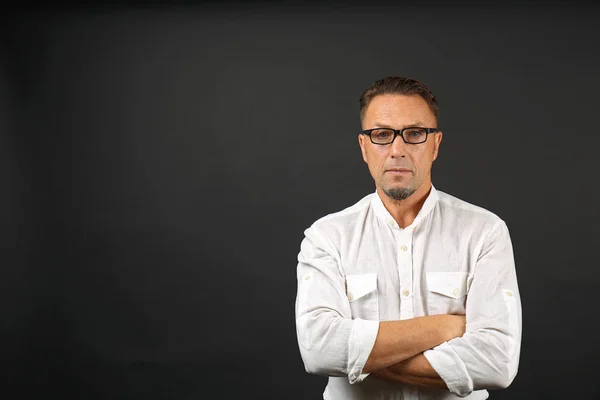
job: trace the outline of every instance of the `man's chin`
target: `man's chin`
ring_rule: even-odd
[[[383,188],[382,190],[386,195],[392,199],[400,201],[409,198],[417,190],[412,187],[395,187],[389,188]]]

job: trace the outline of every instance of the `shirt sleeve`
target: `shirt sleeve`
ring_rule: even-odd
[[[506,388],[511,384],[517,372],[520,354],[522,323],[522,313],[512,246],[507,226],[504,222],[500,221],[485,240],[478,259],[474,277],[466,300],[466,332],[462,337],[453,339],[425,352],[424,355],[449,388],[450,392],[462,397],[469,395],[473,390]]]
[[[379,326],[379,321],[352,319],[349,302],[346,292],[345,278],[339,264],[339,258],[336,247],[313,227],[305,230],[305,235],[298,258],[297,274],[298,286],[295,308],[297,337],[301,355],[307,372],[320,375],[335,376],[347,376],[351,384],[362,382],[368,375],[361,372],[374,345]]]

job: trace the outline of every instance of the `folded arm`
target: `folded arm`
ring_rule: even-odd
[[[369,379],[376,379],[405,384],[422,387],[445,389],[449,389],[444,381],[433,368],[425,356],[421,353],[406,360],[393,365],[370,373]]]
[[[446,341],[461,336],[465,331],[465,315],[437,315],[420,317],[404,320],[380,322],[377,337],[371,352],[365,364],[363,371],[367,373],[389,367],[402,362]]]
[[[328,241],[309,229],[302,243],[298,267],[298,292],[296,302],[296,323],[299,348],[307,372],[315,374],[333,376],[348,376],[350,383],[360,382],[371,372],[395,365],[464,333],[465,327],[465,316],[451,315],[440,315],[421,317],[398,321],[385,321],[353,319],[345,286],[345,278],[340,270],[335,248],[329,245]]]
[[[516,375],[519,359],[521,336],[521,308],[511,242],[506,224],[501,221],[492,231],[482,247],[477,263],[476,273],[467,298],[466,311],[467,326],[465,334],[443,343],[405,361],[371,373],[372,378],[413,385],[444,388],[461,397],[466,396],[474,390],[507,388]]]

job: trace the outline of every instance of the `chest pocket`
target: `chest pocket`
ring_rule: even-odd
[[[426,274],[428,290],[427,295],[427,307],[429,315],[442,314],[465,314],[465,309],[466,297],[473,277],[466,272],[430,272]]]
[[[346,275],[346,292],[350,306],[353,319],[359,318],[366,320],[379,320],[377,277],[377,273],[364,274]]]

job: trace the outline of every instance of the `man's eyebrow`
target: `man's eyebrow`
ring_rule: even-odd
[[[416,121],[412,123],[405,126],[405,128],[408,127],[423,127],[426,125],[422,122],[420,121]],[[389,125],[385,123],[383,123],[375,122],[373,126],[377,128],[385,128],[396,129],[394,128],[393,128]]]

